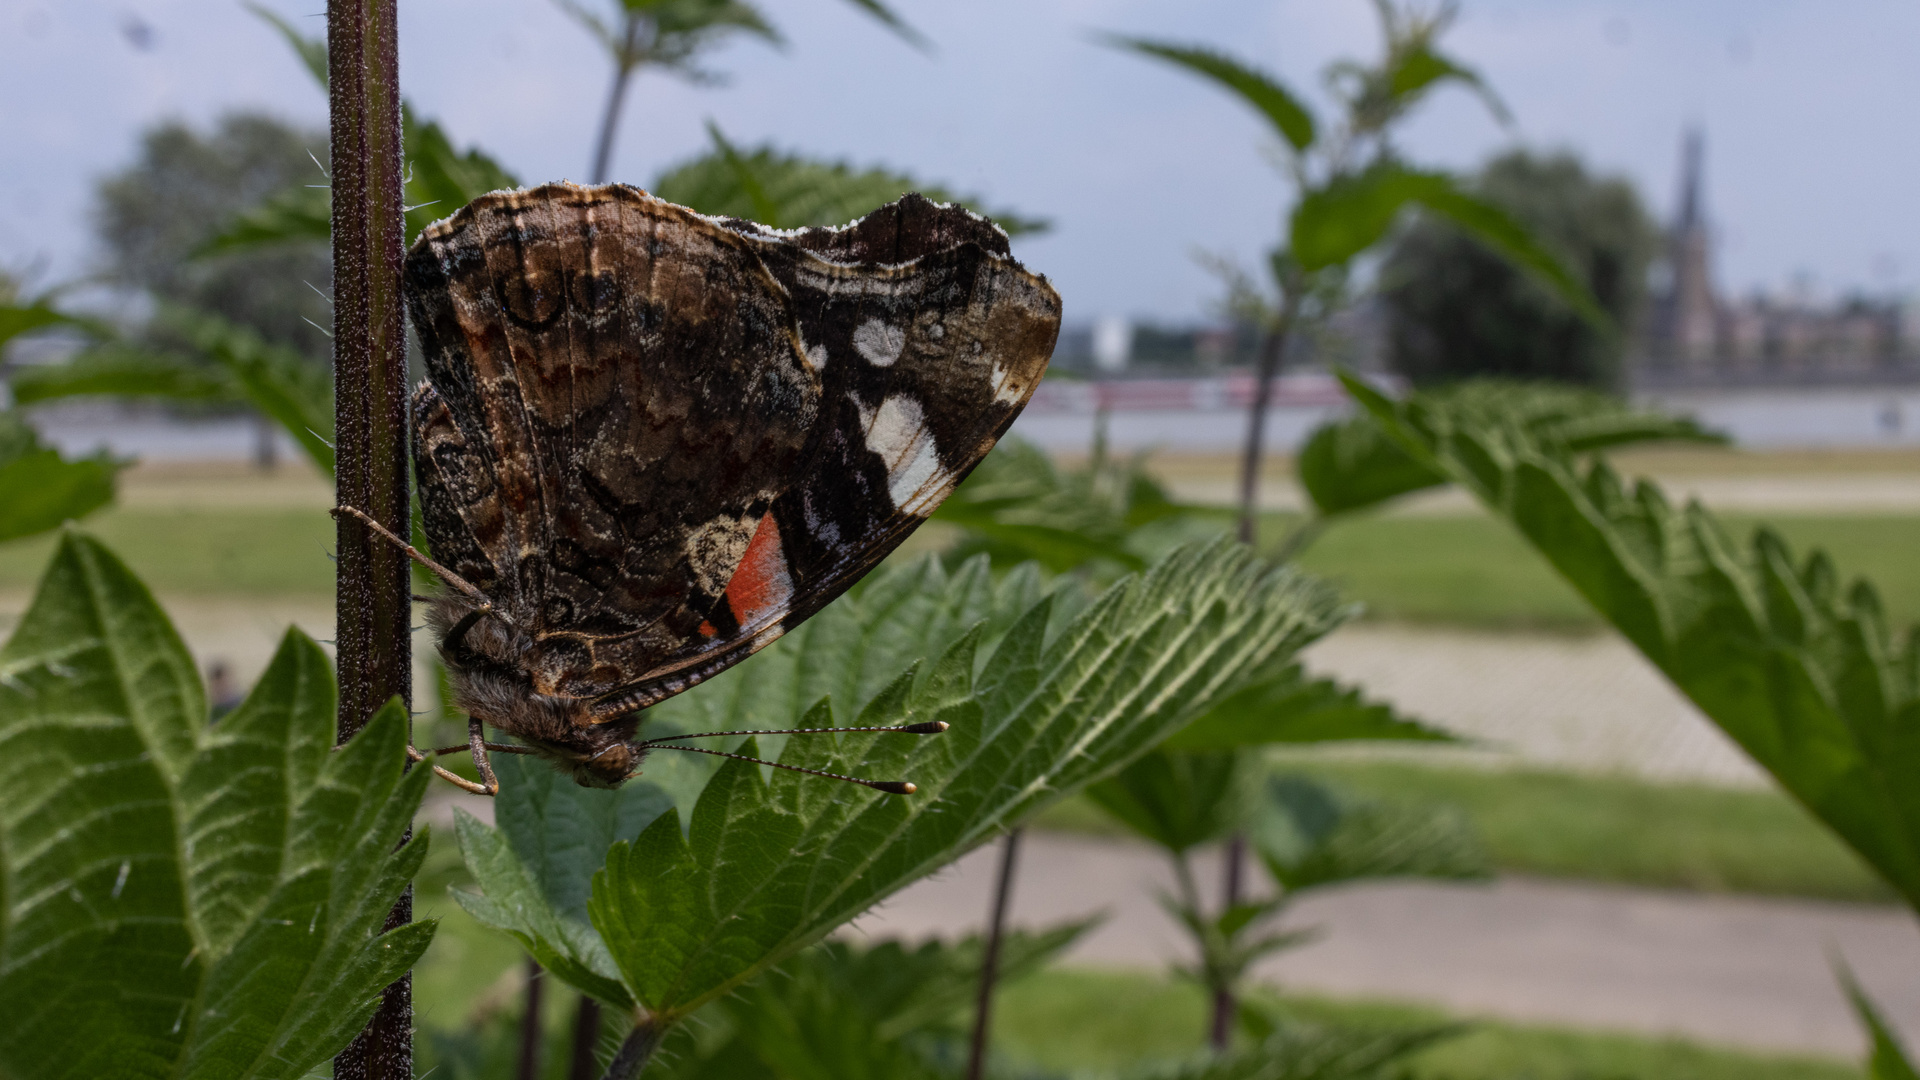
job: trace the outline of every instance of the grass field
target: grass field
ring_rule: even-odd
[[[1416,764],[1330,760],[1322,756],[1289,755],[1279,767],[1320,776],[1359,793],[1384,798],[1443,802],[1461,807],[1471,819],[1497,869],[1504,872],[1696,891],[1750,893],[1851,901],[1892,902],[1896,897],[1855,856],[1796,804],[1776,791],[1646,783],[1635,779],[1528,770],[1497,771]],[[1123,831],[1088,801],[1072,799],[1045,812],[1039,826],[1114,835]]]
[[[996,1047],[1010,1058],[1057,1070],[1112,1070],[1191,1053],[1201,1043],[1208,1005],[1197,988],[1148,974],[1066,969],[1043,972],[1006,987],[995,1011]],[[1762,1056],[1702,1046],[1692,1042],[1477,1020],[1462,1034],[1423,1051],[1412,1063],[1410,1080],[1855,1080],[1862,1074],[1846,1063],[1815,1058]],[[1453,1019],[1440,1011],[1394,1003],[1341,1001],[1268,993],[1254,1000],[1304,1019],[1360,1026],[1411,1027],[1441,1024]]]
[[[1206,1013],[1205,1000],[1192,986],[1155,973],[1066,968],[1042,972],[1005,987],[996,1006],[996,1050],[1010,1062],[1088,1076],[1112,1075],[1191,1054],[1200,1044]],[[1409,1080],[1860,1080],[1860,1071],[1844,1063],[1819,1059],[1753,1055],[1683,1041],[1476,1020],[1463,1033],[1420,1054]],[[440,918],[440,930],[414,975],[417,1022],[430,1059],[436,1039],[476,1025],[491,1029],[493,1038],[513,1038],[509,1030],[522,1009],[519,948],[508,938],[475,924],[446,897],[447,884],[465,879],[448,837],[419,880],[418,917]],[[1346,1001],[1265,992],[1259,1000],[1279,1011],[1322,1022],[1375,1027],[1426,1027],[1456,1019],[1429,1008],[1388,1002]],[[556,986],[547,995],[545,1018],[550,1046],[564,1040],[575,995]]]
[[[1365,518],[1336,525],[1303,557],[1303,565],[1338,582],[1349,596],[1366,604],[1368,617],[1489,629],[1593,630],[1601,625],[1575,593],[1504,524],[1476,515]],[[175,508],[138,504],[110,509],[87,520],[84,527],[113,547],[158,592],[217,594],[326,594],[332,589],[334,525],[322,509],[194,504]],[[1845,576],[1863,575],[1875,582],[1896,625],[1920,616],[1920,516],[1783,516],[1771,522],[1801,552],[1808,544],[1826,547]],[[55,541],[49,537],[0,545],[0,589],[25,590],[38,578]],[[1294,519],[1274,514],[1263,529],[1276,543]],[[939,543],[932,533],[903,551],[909,557]],[[1728,524],[1744,537],[1755,520],[1729,517]]]

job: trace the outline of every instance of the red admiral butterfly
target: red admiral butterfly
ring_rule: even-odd
[[[740,662],[838,597],[906,538],[990,450],[1034,392],[1056,341],[1061,305],[1055,290],[1011,258],[1005,233],[970,211],[909,195],[844,228],[777,232],[745,220],[709,218],[627,186],[552,185],[484,196],[423,233],[405,259],[407,298],[429,371],[413,398],[415,472],[426,535],[437,562],[422,558],[451,586],[429,613],[484,783],[448,778],[483,794],[497,789],[484,751],[535,752],[567,767],[583,786],[617,787],[654,747],[721,753],[636,737],[640,711]],[[518,737],[526,747],[485,743],[482,722]],[[904,795],[911,783],[854,781]],[[932,734],[943,723],[887,729]]]

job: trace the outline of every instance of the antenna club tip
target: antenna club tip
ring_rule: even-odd
[[[874,781],[868,785],[880,791],[898,795],[913,795],[917,790],[916,785],[906,781],[894,782],[888,782]]]
[[[931,721],[904,726],[900,730],[906,733],[921,734],[937,734],[948,730],[950,726],[946,721]]]

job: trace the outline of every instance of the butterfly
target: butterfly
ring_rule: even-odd
[[[1053,287],[1012,259],[1004,232],[976,214],[911,194],[845,227],[777,231],[740,219],[707,217],[625,185],[585,187],[562,183],[486,195],[424,231],[405,257],[405,295],[429,373],[411,398],[415,478],[432,559],[408,549],[449,585],[428,610],[482,782],[439,773],[477,793],[498,791],[485,751],[534,752],[555,762],[586,787],[617,787],[658,747],[736,756],[637,736],[642,710],[736,665],[839,597],[922,524],[1006,432],[1039,383],[1057,338],[1062,303]],[[905,795],[913,785],[824,774]],[[519,745],[486,742],[482,724],[517,737]],[[881,729],[932,734],[944,723]],[[340,508],[401,543],[357,510]]]

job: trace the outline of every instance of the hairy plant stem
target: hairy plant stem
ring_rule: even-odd
[[[984,1074],[990,1036],[991,1014],[999,960],[1018,856],[1018,849],[1023,830],[1014,829],[1004,838],[995,889],[995,897],[987,937],[984,945],[975,1020],[971,1036],[967,1074],[967,1080],[981,1080]]]
[[[405,410],[405,344],[401,288],[403,221],[402,149],[395,0],[328,0],[329,56],[337,499],[402,535],[409,534]],[[337,737],[343,743],[360,730],[376,710],[394,698],[409,704],[411,679],[410,596],[407,558],[351,515],[341,514],[337,523],[337,661],[340,689]],[[341,1080],[412,1080],[411,977],[404,977],[385,990],[381,1005],[360,1035],[336,1058],[334,1075]],[[411,922],[412,888],[407,889],[386,919],[388,929]]]
[[[629,12],[625,17],[625,37],[619,54],[615,59],[615,71],[598,138],[591,173],[591,182],[596,185],[606,183],[609,171],[619,117],[630,80],[637,65],[632,58],[637,46],[640,27],[640,15]]]
[[[542,1003],[544,982],[543,971],[538,961],[528,956],[525,966],[525,1010],[522,1018],[517,1075],[517,1080],[538,1080],[541,1073]]]
[[[640,1075],[663,1040],[668,1026],[652,1017],[642,1017],[623,1042],[604,1075],[602,1080],[632,1080]]]

